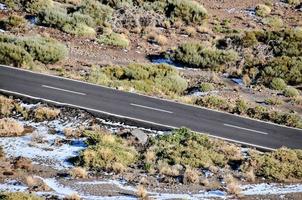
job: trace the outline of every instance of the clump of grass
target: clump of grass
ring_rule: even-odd
[[[300,95],[300,94],[299,90],[293,87],[288,87],[286,88],[285,88],[283,92],[286,97],[296,97]]]
[[[280,106],[284,104],[284,101],[282,99],[275,97],[271,97],[273,98],[269,98],[265,99],[265,103],[269,105]]]
[[[302,170],[300,166],[302,165],[302,150],[293,150],[285,148],[281,148],[276,151],[267,153],[261,154],[255,151],[250,151],[249,154],[250,156],[247,163],[241,168],[245,171],[249,171],[252,167],[257,176],[266,178],[271,180],[278,181],[292,181],[301,180],[302,176]]]
[[[5,116],[9,116],[14,108],[15,107],[14,104],[14,100],[1,95],[0,96],[0,115]]]
[[[39,121],[52,120],[58,117],[60,113],[60,110],[58,109],[46,107],[38,107],[38,108],[34,110],[34,115],[35,119]]]
[[[226,175],[225,180],[226,184],[226,188],[229,194],[235,195],[236,196],[240,196],[241,192],[241,189],[237,181],[232,175]]]
[[[24,131],[24,129],[23,125],[22,125],[15,120],[11,118],[3,118],[1,119],[0,120],[0,136],[2,137],[6,137],[19,136],[23,135]]]
[[[258,4],[255,9],[256,11],[256,15],[263,17],[264,17],[268,15],[271,13],[271,8],[266,5],[262,4]]]
[[[75,168],[71,169],[70,174],[73,178],[81,178],[79,179],[87,178],[88,174],[86,170],[84,168],[80,167],[73,167]]]
[[[192,169],[188,167],[187,169],[186,167],[186,171],[185,169],[183,180],[184,184],[194,184],[199,182],[199,173],[196,169]]]
[[[201,83],[200,86],[200,90],[203,92],[209,92],[213,90],[214,90],[214,88],[213,84],[204,82],[205,83]]]
[[[139,185],[136,192],[136,195],[139,199],[144,200],[148,200],[149,198],[148,199],[148,194],[145,188],[141,185]]]
[[[118,172],[123,171],[129,166],[137,161],[138,155],[137,151],[132,147],[128,145],[126,141],[121,138],[117,136],[102,132],[92,131],[86,131],[85,134],[88,138],[89,147],[81,153],[81,164],[89,168],[99,170],[105,170],[114,171]]]
[[[158,165],[159,173],[163,175],[174,177],[179,176],[180,174],[179,170],[174,167],[175,166],[170,166],[168,163],[164,162],[159,162]]]
[[[112,32],[113,33],[102,35],[98,38],[98,41],[99,43],[111,46],[114,46],[122,48],[126,48],[130,45],[130,41],[127,39],[125,35]]]
[[[222,97],[211,95],[212,96],[207,96],[199,99],[194,102],[198,105],[207,107],[212,108],[224,110],[228,110],[230,106],[229,106],[227,101]]]
[[[69,195],[63,198],[63,200],[81,200],[81,197],[76,193]]]
[[[8,192],[6,193],[0,193],[0,199],[5,200],[42,200],[44,199],[33,194],[31,194],[20,192]]]
[[[284,90],[287,86],[286,82],[281,78],[273,78],[270,85],[272,89],[278,90],[280,91]]]
[[[276,16],[273,16],[269,17],[263,18],[262,23],[271,27],[272,28],[277,29],[282,27],[283,25],[283,21],[280,17]]]
[[[152,43],[155,43],[161,46],[163,46],[167,44],[168,42],[168,41],[167,37],[159,33],[154,32],[150,32],[147,36],[147,40]]]

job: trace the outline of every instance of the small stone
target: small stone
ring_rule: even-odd
[[[148,138],[147,134],[142,131],[143,130],[137,129],[135,129],[130,132],[132,136],[133,135],[139,142],[139,143],[144,144],[147,142]]]

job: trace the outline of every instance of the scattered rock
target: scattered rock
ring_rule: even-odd
[[[143,130],[137,129],[135,129],[130,132],[132,136],[134,136],[139,142],[140,143],[144,145],[147,142],[148,138],[147,134],[142,131]]]

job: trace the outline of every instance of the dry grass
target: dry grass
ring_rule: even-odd
[[[195,169],[187,168],[185,171],[183,179],[184,184],[188,184],[193,183],[193,184],[198,182],[199,180],[199,172]]]
[[[72,194],[68,196],[64,197],[64,200],[80,200],[81,199],[79,195],[75,193],[73,194]]]
[[[6,116],[10,115],[14,107],[14,103],[13,99],[6,98],[5,96],[0,95],[0,115]]]
[[[146,200],[149,199],[148,196],[148,194],[145,188],[141,185],[139,185],[136,192],[136,196],[140,199],[142,200]]]
[[[34,116],[36,120],[41,121],[48,120],[52,120],[58,117],[60,113],[60,110],[58,109],[46,107],[41,107],[37,108],[34,112]]]
[[[247,181],[251,182],[255,182],[256,177],[255,174],[255,173],[253,168],[251,168],[245,172],[245,177]]]
[[[159,33],[154,32],[150,32],[147,36],[147,40],[154,43],[159,44],[157,45],[163,46],[167,44],[168,42],[168,40],[166,36],[162,35]]]
[[[240,188],[238,183],[232,175],[228,174],[224,179],[226,183],[226,188],[228,193],[234,195],[238,197],[241,195],[241,188]]]
[[[76,167],[72,169],[71,168],[70,175],[74,178],[87,178],[88,174],[86,170],[84,168],[80,167]]]
[[[191,26],[187,26],[189,27],[185,27],[183,31],[186,32],[184,33],[190,36],[195,36],[197,32],[195,27]]]
[[[148,163],[152,163],[156,161],[156,156],[155,152],[151,150],[152,151],[147,151],[145,154],[145,161]]]
[[[31,142],[35,143],[39,143],[40,144],[44,142],[44,138],[43,135],[39,134],[38,132],[34,132],[32,135],[31,140]]]
[[[77,130],[73,128],[69,127],[67,128],[66,128],[63,130],[64,134],[66,137],[67,138],[76,138],[80,137],[81,134],[80,131]]]
[[[159,172],[160,174],[174,177],[177,176],[179,176],[180,173],[179,170],[172,166],[171,166],[164,162],[159,162],[158,166]]]
[[[25,181],[27,185],[27,186],[32,187],[37,186],[40,182],[40,180],[39,179],[32,176],[27,176],[25,180]]]
[[[23,125],[20,124],[15,120],[11,118],[2,118],[4,119],[0,119],[0,137],[7,137],[20,136],[24,133],[24,129]]]
[[[114,172],[119,174],[120,173],[125,172],[127,169],[124,165],[118,162],[116,162],[112,164],[111,167],[112,171],[114,171]]]

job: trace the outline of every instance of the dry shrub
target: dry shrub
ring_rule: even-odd
[[[4,119],[0,119],[0,137],[7,137],[20,136],[24,133],[24,129],[23,125],[20,124],[15,120],[11,118],[2,118]]]
[[[208,187],[210,185],[210,181],[206,178],[202,178],[200,181],[200,184],[206,187]]]
[[[39,191],[50,191],[50,189],[48,185],[43,182],[43,180],[37,177],[29,176],[28,175],[25,179],[25,183],[27,184],[30,189],[30,190]]]
[[[245,177],[247,181],[251,182],[255,182],[256,177],[255,174],[254,170],[251,166],[251,168],[245,172]]]
[[[40,144],[44,142],[44,136],[41,134],[37,132],[35,132],[32,134],[31,141],[34,143],[40,143]]]
[[[66,128],[63,130],[64,134],[67,138],[75,138],[80,137],[81,133],[80,135],[80,132],[73,128],[69,127],[67,128]]]
[[[69,195],[65,197],[64,196],[64,200],[80,200],[81,199],[79,195],[75,193],[70,195]]]
[[[125,172],[127,168],[122,164],[118,162],[116,162],[112,164],[111,168],[114,172],[119,174],[120,173]]]
[[[226,177],[224,179],[226,183],[226,188],[228,193],[236,196],[240,196],[241,192],[241,188],[240,188],[238,183],[234,178],[233,176],[229,174],[230,175],[226,175]]]
[[[40,181],[41,180],[32,176],[27,176],[25,180],[25,181],[27,185],[27,186],[32,187],[34,187],[38,185]]]
[[[199,173],[196,169],[192,169],[188,167],[185,171],[184,173],[183,182],[184,184],[197,183],[199,180]]]
[[[149,199],[148,196],[148,194],[145,188],[141,185],[139,185],[136,192],[137,197],[142,200],[146,200]]]
[[[151,150],[152,151],[147,151],[145,155],[145,161],[148,163],[154,163],[152,162],[156,161],[156,156],[155,152]]]
[[[70,171],[70,175],[74,178],[87,178],[88,174],[86,170],[84,168],[80,167],[76,167],[74,168]]]
[[[14,107],[14,101],[11,99],[7,98],[3,96],[0,96],[0,115],[2,115],[6,116],[10,115]]]
[[[147,40],[152,43],[155,43],[161,46],[163,46],[167,44],[168,42],[168,40],[166,36],[159,34],[161,33],[157,33],[154,31],[152,32],[150,32],[147,36]]]
[[[190,36],[195,36],[197,32],[195,27],[191,26],[186,26],[188,27],[185,27],[183,31],[186,32],[184,33]]]
[[[58,117],[60,113],[60,110],[58,109],[46,107],[41,107],[37,108],[34,112],[34,115],[36,119],[36,120],[41,121],[48,120],[52,120]]]
[[[175,167],[171,166],[164,162],[159,162],[158,166],[159,172],[160,174],[174,177],[176,176],[180,176],[178,175],[180,174],[178,169]]]

